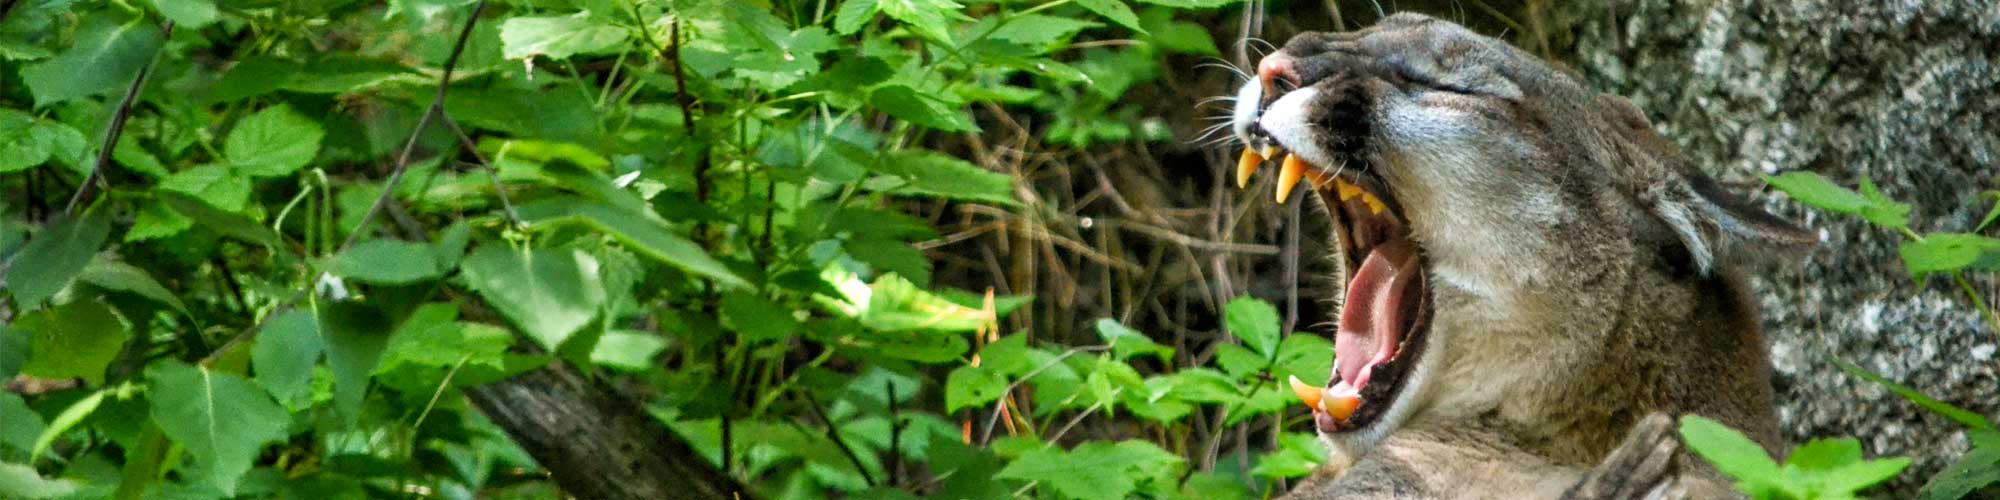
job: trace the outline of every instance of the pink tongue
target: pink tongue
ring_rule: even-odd
[[[1376,246],[1365,259],[1355,276],[1347,285],[1346,296],[1337,331],[1335,371],[1341,383],[1333,388],[1342,392],[1357,391],[1366,385],[1374,367],[1395,357],[1403,323],[1402,304],[1405,290],[1417,275],[1410,243],[1402,239],[1395,239]]]

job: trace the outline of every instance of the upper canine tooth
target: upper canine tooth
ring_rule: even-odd
[[[1284,204],[1289,197],[1291,192],[1304,176],[1308,165],[1304,160],[1299,159],[1296,153],[1285,157],[1281,163],[1281,170],[1275,197],[1277,204]]]
[[[1250,177],[1261,164],[1265,158],[1257,153],[1255,150],[1246,148],[1240,157],[1236,169],[1236,183],[1240,190],[1245,188]]]

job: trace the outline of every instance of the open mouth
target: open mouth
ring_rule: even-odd
[[[1295,154],[1260,127],[1253,126],[1245,138],[1250,144],[1239,160],[1236,175],[1239,188],[1244,187],[1259,166],[1271,159],[1279,164],[1276,201],[1284,204],[1302,182],[1324,203],[1332,224],[1344,285],[1335,343],[1335,363],[1328,385],[1318,388],[1292,378],[1293,388],[1312,411],[1317,428],[1324,433],[1339,433],[1363,428],[1381,419],[1404,388],[1406,375],[1422,354],[1430,311],[1422,251],[1410,237],[1408,224],[1386,182],[1355,158],[1340,165],[1317,165]]]

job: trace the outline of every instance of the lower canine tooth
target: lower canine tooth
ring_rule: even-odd
[[[1239,189],[1245,188],[1250,177],[1259,166],[1266,159],[1254,150],[1245,148],[1240,157],[1235,171],[1236,177],[1236,183]]]
[[[1299,379],[1295,375],[1289,377],[1289,383],[1292,389],[1304,404],[1310,408],[1324,410],[1322,403],[1323,393],[1321,388],[1315,387],[1308,384]]]
[[[1307,165],[1305,161],[1298,158],[1296,153],[1285,157],[1281,163],[1281,171],[1274,200],[1279,204],[1285,203],[1289,197],[1291,192],[1305,175]]]

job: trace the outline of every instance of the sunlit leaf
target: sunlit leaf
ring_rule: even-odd
[[[289,175],[310,163],[317,154],[324,134],[319,124],[299,114],[285,104],[264,109],[239,120],[230,132],[224,145],[224,154],[232,170],[247,175],[261,177],[272,177]]]
[[[233,495],[240,479],[250,468],[264,445],[285,440],[290,416],[258,386],[238,376],[167,360],[151,364],[146,371],[153,422],[184,449],[206,475],[206,480],[227,495]]]
[[[538,56],[559,60],[581,53],[595,53],[610,49],[625,41],[630,33],[625,29],[598,21],[584,12],[572,15],[552,16],[529,16],[511,17],[502,23],[500,30],[504,58],[521,59]]]
[[[574,334],[595,319],[606,298],[597,272],[598,262],[581,250],[542,249],[519,251],[500,245],[488,244],[480,247],[462,261],[461,268],[469,285],[538,344],[550,351],[555,351]]]

